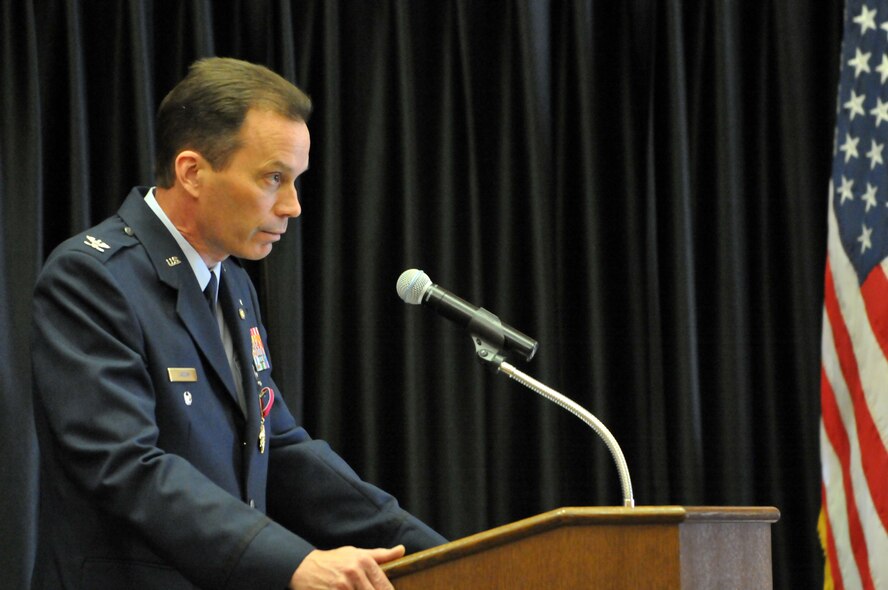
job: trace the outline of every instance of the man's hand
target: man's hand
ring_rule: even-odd
[[[293,590],[395,590],[378,565],[397,559],[405,554],[405,549],[402,544],[390,549],[360,549],[353,547],[343,547],[328,551],[314,550],[302,562],[292,576],[289,588]]]

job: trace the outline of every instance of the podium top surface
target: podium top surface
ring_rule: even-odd
[[[629,507],[615,506],[611,507],[568,507],[560,508],[459,539],[449,543],[407,556],[382,566],[388,576],[402,575],[432,564],[448,561],[560,527],[581,526],[681,525],[700,523],[742,522],[771,524],[779,520],[780,514],[776,507],[672,506],[645,506]]]

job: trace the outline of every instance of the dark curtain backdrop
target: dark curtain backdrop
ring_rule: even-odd
[[[310,432],[329,441],[362,475],[398,495],[404,505],[453,538],[561,506],[620,504],[617,473],[603,443],[574,417],[475,362],[469,337],[428,311],[402,304],[394,289],[402,270],[422,267],[433,280],[540,340],[535,360],[514,365],[581,403],[607,424],[624,448],[638,504],[777,505],[783,514],[773,530],[776,588],[812,588],[822,583],[821,558],[815,531],[819,502],[819,352],[828,178],[832,147],[842,15],[842,2],[696,0],[420,1],[3,0],[0,16],[0,267],[2,383],[2,585],[25,586],[33,555],[37,453],[32,432],[28,343],[31,286],[44,259],[57,242],[114,212],[131,185],[152,183],[153,112],[194,58],[216,54],[264,63],[300,85],[314,98],[311,168],[301,182],[304,214],[267,260],[249,266],[262,296],[277,380]]]

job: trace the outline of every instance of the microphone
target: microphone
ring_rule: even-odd
[[[473,305],[433,283],[427,274],[418,269],[408,269],[401,274],[397,282],[397,291],[400,298],[407,303],[415,305],[424,304],[431,306],[441,315],[468,330],[473,336],[486,339],[492,344],[499,344],[522,355],[527,361],[531,360],[538,347],[538,342],[500,321],[498,317],[487,310]]]
[[[397,283],[398,296],[407,303],[416,305],[424,303],[433,307],[440,314],[469,330],[475,341],[480,357],[485,357],[485,346],[495,345],[508,348],[521,354],[529,361],[534,356],[539,344],[534,340],[501,322],[495,315],[484,309],[473,305],[434,284],[425,272],[415,269],[408,269],[401,274]],[[604,424],[588,411],[577,403],[505,362],[500,351],[495,351],[497,370],[575,415],[595,431],[606,444],[615,462],[620,479],[624,507],[634,507],[635,503],[629,470],[619,444]]]

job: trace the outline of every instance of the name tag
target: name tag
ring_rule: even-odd
[[[168,368],[168,373],[170,382],[196,382],[197,380],[196,368]]]

